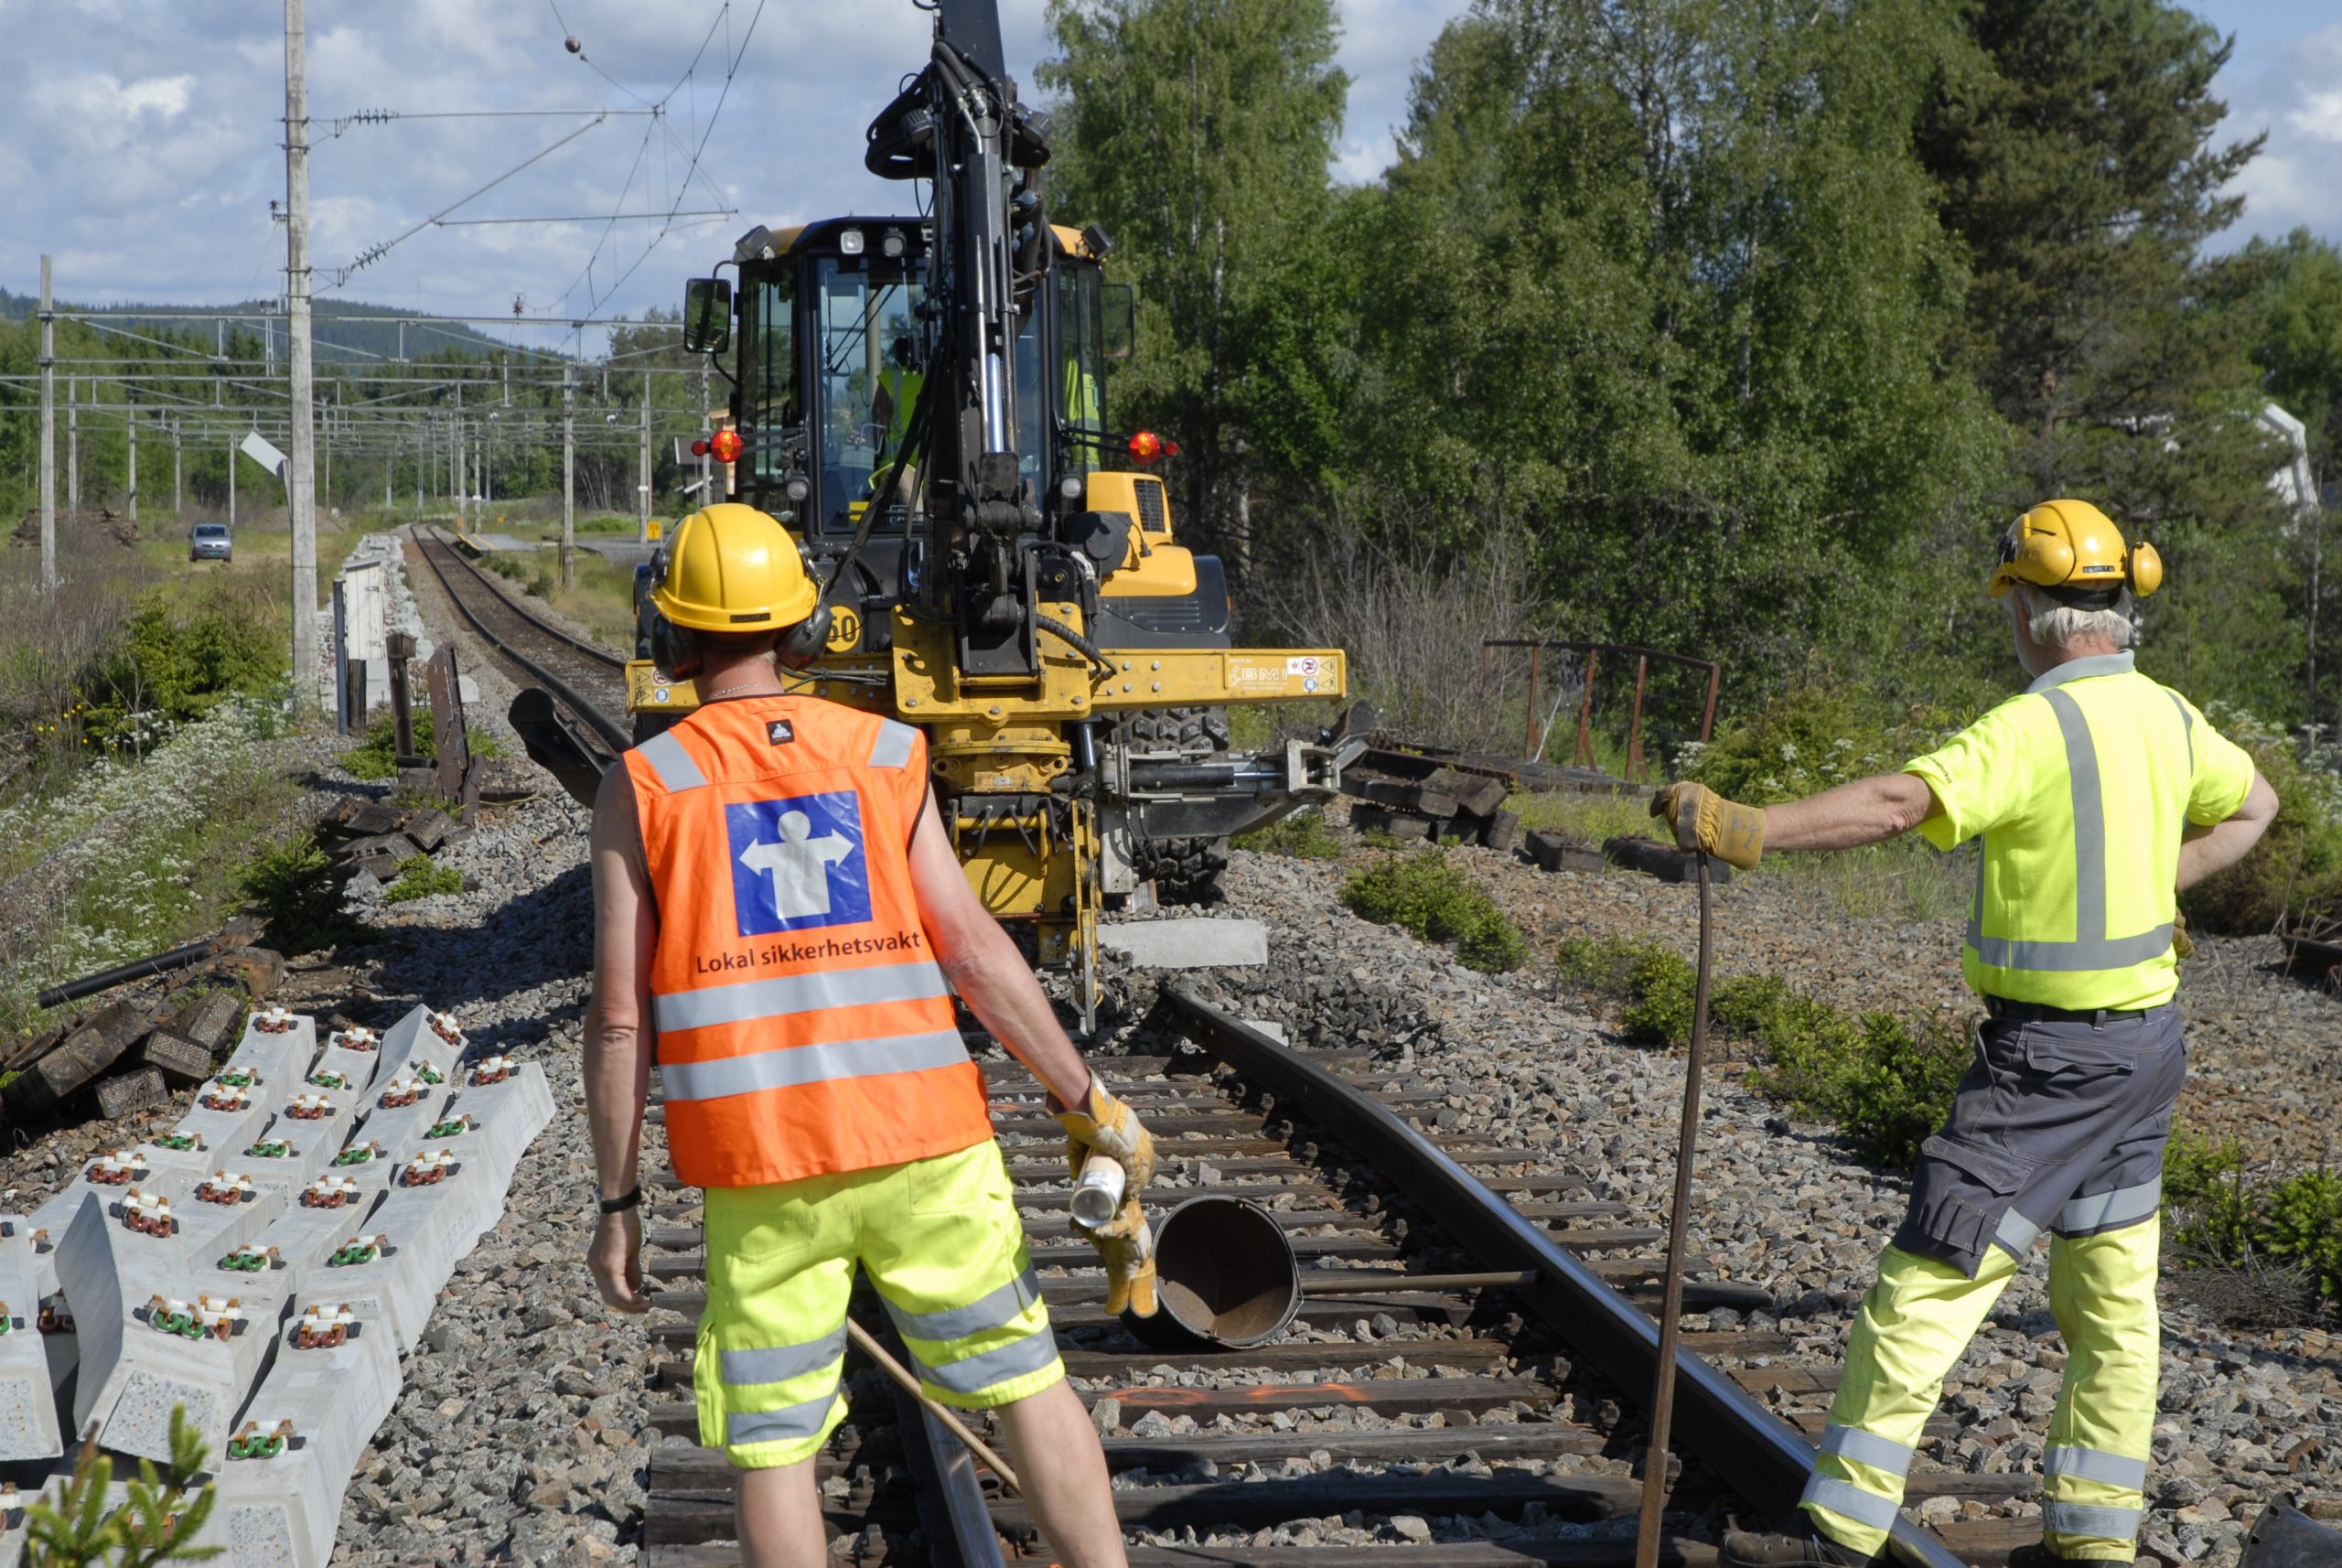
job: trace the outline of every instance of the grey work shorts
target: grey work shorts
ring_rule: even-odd
[[[2164,1146],[2186,1070],[2185,1040],[2177,1007],[2168,1004],[2142,1013],[2106,1015],[2102,1022],[1986,1019],[1974,1031],[1975,1057],[1961,1080],[1947,1123],[1923,1144],[1908,1211],[1892,1243],[1900,1250],[1941,1261],[1974,1276],[1989,1246],[1997,1245],[2021,1260],[2045,1229],[2073,1238],[2139,1224],[2158,1210]]]

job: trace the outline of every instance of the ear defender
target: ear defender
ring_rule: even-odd
[[[673,678],[685,679],[695,676],[704,665],[704,647],[698,635],[690,628],[678,626],[662,615],[654,614],[650,628],[650,652],[654,665]]]
[[[822,603],[808,617],[781,635],[776,646],[776,660],[782,667],[800,671],[814,663],[825,651],[833,621],[833,612],[826,603]]]
[[[2140,541],[2132,545],[2129,560],[2129,585],[2133,596],[2142,598],[2153,595],[2161,586],[2164,577],[2164,566],[2159,553],[2150,542]]]

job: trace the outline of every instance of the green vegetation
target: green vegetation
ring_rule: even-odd
[[[341,767],[354,778],[372,781],[391,779],[396,774],[395,727],[392,715],[386,711],[374,714],[360,744],[340,756]],[[418,757],[435,759],[437,755],[433,715],[420,708],[412,714],[413,737]],[[505,755],[500,739],[490,732],[467,728],[468,747],[474,757],[492,758]]]
[[[453,867],[437,865],[429,855],[417,854],[400,862],[396,877],[386,888],[383,896],[387,902],[403,902],[463,891],[464,880],[461,872]]]
[[[44,1568],[148,1568],[164,1562],[201,1561],[219,1555],[220,1548],[192,1545],[212,1511],[217,1494],[212,1485],[197,1486],[205,1466],[207,1450],[181,1404],[171,1412],[171,1461],[159,1472],[152,1461],[142,1458],[121,1507],[108,1515],[108,1496],[113,1460],[99,1452],[93,1433],[85,1442],[56,1503],[35,1501],[27,1508],[27,1563]]]
[[[1318,810],[1305,807],[1255,832],[1236,836],[1231,842],[1233,847],[1258,853],[1280,854],[1303,859],[1335,859],[1342,853],[1343,845]]]
[[[564,590],[558,582],[558,550],[549,543],[526,557],[493,551],[481,559],[482,566],[507,578],[522,591],[547,603],[592,635],[592,639],[611,649],[631,650],[634,634],[633,569],[581,548],[572,552],[573,585]]]
[[[2183,1128],[2174,1135],[2165,1155],[2164,1193],[2173,1250],[2191,1262],[2239,1267],[2267,1262],[2302,1271],[2328,1305],[2342,1304],[2342,1176],[2331,1170],[2308,1170],[2278,1181],[2248,1174],[2245,1147],[2233,1139],[2216,1145]]]
[[[1835,1121],[1864,1159],[1892,1166],[1916,1160],[1919,1144],[1943,1121],[1970,1054],[1961,1033],[1943,1017],[1914,1022],[1883,1011],[1854,1017],[1790,988],[1776,975],[1738,976],[1714,984],[1710,1000],[1711,1029],[1754,1046],[1760,1064],[1751,1076],[1751,1087],[1790,1103],[1801,1112]],[[1677,1047],[1688,1043],[1693,1021],[1697,973],[1690,963],[1661,946],[1617,940],[1573,939],[1563,944],[1557,961],[1567,983],[1622,1001],[1620,1030],[1631,1039]]]
[[[1397,925],[1426,941],[1454,944],[1459,961],[1475,970],[1497,973],[1519,968],[1528,956],[1526,940],[1485,892],[1469,882],[1435,847],[1402,856],[1388,856],[1350,877],[1340,894],[1345,906],[1366,919],[1380,924]]]
[[[236,880],[248,911],[267,919],[270,943],[289,955],[337,945],[364,934],[365,929],[343,912],[344,883],[311,831],[305,829],[282,841],[265,846],[237,868]]]

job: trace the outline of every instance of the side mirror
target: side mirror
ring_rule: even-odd
[[[1135,319],[1134,289],[1130,284],[1108,284],[1103,285],[1101,293],[1104,358],[1110,360],[1128,360],[1133,352],[1135,341]]]
[[[687,352],[720,354],[729,349],[733,289],[729,280],[718,277],[689,279],[686,284],[683,319],[683,344]]]

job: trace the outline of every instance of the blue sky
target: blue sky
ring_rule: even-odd
[[[718,258],[748,223],[895,207],[901,194],[860,171],[861,128],[925,51],[926,16],[905,0],[309,0],[315,252],[322,289],[360,257],[502,175],[504,181],[447,217],[597,217],[596,221],[423,228],[347,276],[348,296],[440,313],[507,315],[518,295],[527,319],[556,322],[673,304],[682,277]],[[0,282],[21,293],[37,288],[38,253],[56,254],[59,293],[75,299],[221,303],[275,292],[285,252],[267,203],[283,195],[280,8],[256,0],[0,0]],[[2342,19],[2307,0],[2222,0],[2202,13],[2238,41],[2221,84],[2234,135],[2269,129],[2271,144],[2241,180],[2251,206],[2232,242],[2302,225],[2342,242]],[[1415,62],[1464,0],[1344,0],[1341,62],[1355,80],[1337,169],[1345,178],[1370,179],[1387,163]],[[1027,81],[1044,50],[1043,0],[1001,0],[1013,72]],[[386,124],[334,124],[377,108],[409,116]],[[678,213],[671,224],[608,213]],[[420,119],[491,109],[499,118]],[[612,116],[513,113],[607,110]]]

